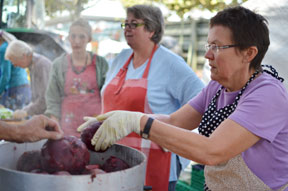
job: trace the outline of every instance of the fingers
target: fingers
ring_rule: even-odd
[[[104,121],[105,120],[109,117],[113,115],[116,111],[111,111],[104,114],[100,115],[99,115],[95,118],[100,122]]]
[[[62,138],[64,133],[63,133],[62,129],[61,129],[59,124],[55,121],[50,119],[45,116],[41,115],[43,116],[39,116],[43,119],[44,122],[43,133],[44,138],[52,139],[56,140]]]
[[[87,121],[86,122],[82,124],[77,128],[77,132],[82,132],[90,123],[91,122]]]
[[[86,121],[86,122],[82,124],[77,128],[77,132],[81,132],[92,123],[99,121],[94,117],[85,116],[84,118],[83,116],[83,120]]]
[[[27,117],[27,112],[22,110],[16,110],[13,114],[13,118],[16,119],[25,119],[23,118]]]

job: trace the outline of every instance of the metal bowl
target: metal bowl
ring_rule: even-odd
[[[0,143],[0,180],[1,190],[6,191],[52,191],[62,191],[66,190],[73,191],[125,191],[139,191],[143,190],[145,177],[146,161],[146,157],[142,152],[126,146],[116,144],[103,153],[90,152],[90,164],[103,164],[110,156],[114,156],[123,160],[131,167],[127,169],[120,171],[104,174],[100,174],[95,177],[91,175],[73,175],[69,176],[61,175],[52,175],[29,173],[18,171],[16,169],[17,160],[25,151],[40,150],[45,141],[45,140],[34,143],[27,143],[19,144],[7,142]]]

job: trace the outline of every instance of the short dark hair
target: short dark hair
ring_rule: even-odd
[[[127,14],[131,13],[132,14],[133,14],[135,18],[144,20],[145,25],[145,29],[150,32],[154,32],[154,34],[151,38],[152,41],[157,44],[160,42],[164,32],[164,19],[161,10],[157,7],[152,6],[148,5],[134,5],[134,6],[127,8]]]
[[[248,9],[240,6],[233,7],[227,8],[217,13],[210,21],[210,28],[216,25],[221,25],[230,29],[232,33],[232,37],[233,43],[239,45],[238,49],[243,50],[252,46],[256,46],[258,50],[258,54],[255,57],[250,64],[250,68],[253,68],[257,70],[261,70],[261,63],[267,51],[270,44],[269,36],[268,21],[262,16]]]

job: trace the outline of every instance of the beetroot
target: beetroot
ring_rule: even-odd
[[[85,144],[89,150],[94,151],[95,151],[94,147],[91,143],[91,140],[96,132],[99,128],[101,126],[102,122],[96,122],[89,125],[89,126],[82,131],[81,135],[81,139]],[[103,151],[96,151],[99,152],[104,152],[105,150]]]
[[[41,163],[40,161],[41,155],[40,151],[36,150],[32,151],[28,151],[23,153],[18,160],[17,163],[16,169],[20,171],[30,172],[31,171],[35,169],[41,169]]]
[[[52,174],[58,171],[66,171],[72,174],[80,174],[84,170],[86,165],[89,164],[90,154],[87,148],[83,142],[79,139],[73,136],[66,136],[59,140],[49,140],[42,146],[41,153],[41,161],[42,169],[47,172]]]
[[[113,172],[121,170],[125,170],[125,169],[129,168],[129,165],[124,161],[116,157],[112,156],[108,159],[107,159],[103,165],[101,165],[101,169],[105,171],[106,172]]]

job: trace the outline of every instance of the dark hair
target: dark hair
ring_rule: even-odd
[[[133,6],[128,8],[127,10],[127,14],[133,14],[135,18],[144,20],[145,25],[145,29],[150,32],[154,32],[154,34],[151,38],[152,41],[157,44],[158,43],[159,43],[163,35],[164,31],[164,19],[161,10],[157,7],[146,5],[135,5]]]
[[[239,49],[243,50],[252,46],[256,46],[258,50],[258,54],[255,57],[250,64],[250,68],[253,68],[257,70],[261,70],[261,63],[267,51],[270,44],[269,35],[269,30],[267,26],[268,22],[264,17],[246,8],[239,6],[227,8],[217,13],[210,21],[210,28],[216,25],[221,25],[230,29],[232,33],[232,37],[233,43],[239,45]]]

